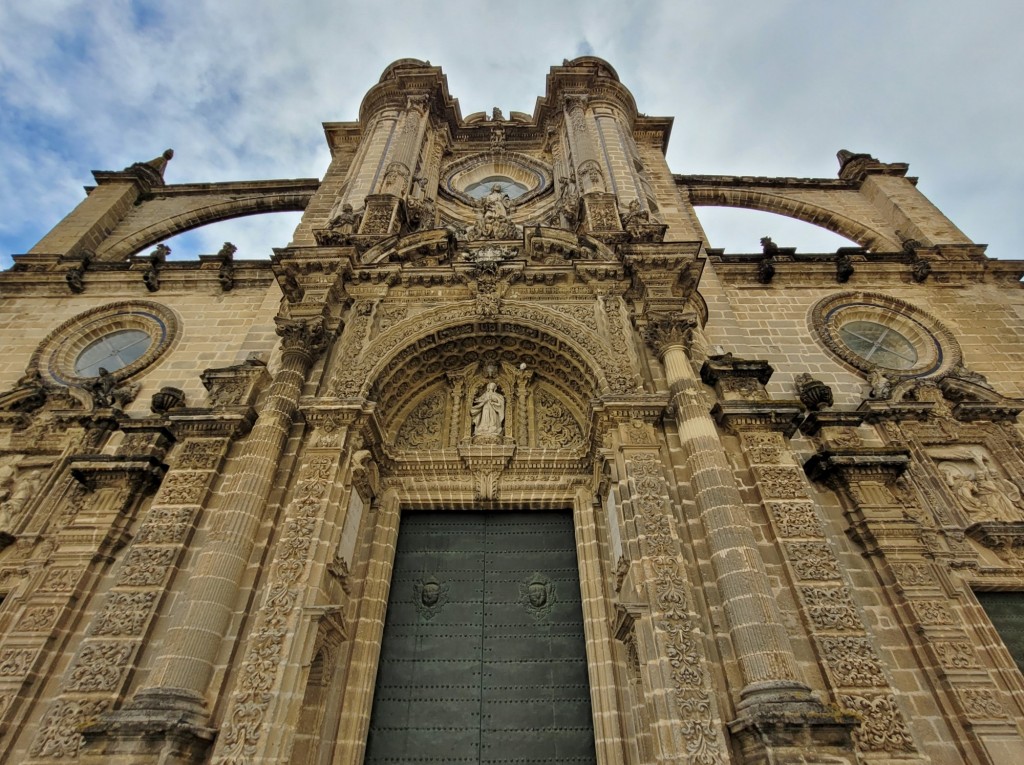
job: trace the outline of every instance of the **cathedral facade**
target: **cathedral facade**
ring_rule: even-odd
[[[664,160],[672,119],[645,116],[607,62],[585,56],[552,68],[533,113],[462,114],[438,66],[399,59],[365,95],[356,121],[323,125],[333,160],[322,179],[170,184],[164,177],[173,153],[96,176],[84,200],[0,279],[0,762],[121,765],[437,763],[1006,764],[1024,757],[1024,440],[1017,420],[1024,407],[1024,262],[991,259],[918,191],[906,165],[842,150],[836,179],[677,175]],[[712,249],[694,211],[704,205],[771,211],[830,229],[852,241],[835,253],[803,254],[765,238],[751,255]],[[291,242],[263,261],[237,258],[233,244],[191,260],[167,260],[171,236],[219,220],[275,211],[304,211]]]

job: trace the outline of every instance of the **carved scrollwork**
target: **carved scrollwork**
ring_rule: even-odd
[[[288,319],[275,316],[276,330],[281,339],[281,343],[285,354],[300,354],[312,361],[325,351],[329,343],[328,332],[321,317],[307,320]]]
[[[898,708],[895,698],[890,694],[862,695],[844,694],[839,697],[842,704],[862,717],[861,726],[852,734],[859,750],[870,752],[907,753],[916,751],[911,735]]]

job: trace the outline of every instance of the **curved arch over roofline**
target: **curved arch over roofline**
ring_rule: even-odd
[[[843,214],[827,206],[791,197],[775,192],[753,188],[733,188],[721,186],[700,186],[684,188],[693,206],[714,206],[750,209],[774,213],[818,226],[850,239],[866,249],[875,252],[891,252],[900,250],[901,246],[897,239],[861,221]]]
[[[503,301],[501,314],[494,316],[480,316],[474,300],[460,304],[439,307],[396,324],[366,345],[364,352],[354,359],[343,354],[344,358],[335,360],[329,387],[332,395],[343,397],[369,397],[372,388],[390,377],[389,366],[400,364],[402,359],[442,342],[469,334],[491,332],[520,334],[526,338],[544,336],[554,341],[557,350],[572,355],[591,373],[594,392],[600,395],[634,393],[642,388],[639,377],[626,358],[616,358],[596,330],[553,309],[515,301]]]
[[[171,237],[210,224],[241,217],[279,212],[301,212],[307,207],[312,195],[311,190],[292,190],[275,193],[259,193],[233,198],[222,198],[212,202],[209,195],[198,195],[193,205],[183,204],[183,197],[172,197],[150,200],[143,203],[143,207],[168,205],[168,214],[153,223],[127,232],[118,237],[116,231],[97,251],[98,258],[107,262],[124,260],[131,255]]]

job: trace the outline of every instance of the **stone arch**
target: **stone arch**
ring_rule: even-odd
[[[118,261],[171,237],[206,225],[236,218],[270,213],[304,211],[311,197],[311,190],[298,190],[278,193],[256,193],[234,197],[221,193],[212,196],[200,194],[193,198],[177,196],[154,199],[143,203],[134,217],[151,219],[154,212],[159,220],[140,227],[131,227],[119,236],[115,235],[107,239],[97,252],[97,256],[103,261]]]
[[[821,227],[854,241],[869,251],[882,252],[900,251],[901,246],[895,237],[881,231],[862,221],[839,212],[832,207],[802,199],[796,199],[774,191],[752,188],[692,187],[687,190],[693,206],[712,206],[742,208],[774,213]]]
[[[611,393],[631,393],[639,389],[639,379],[626,359],[613,357],[597,332],[596,323],[591,327],[552,308],[506,301],[499,316],[480,316],[474,302],[435,308],[395,324],[368,344],[363,353],[354,359],[342,352],[330,385],[332,394],[342,397],[369,397],[383,407],[397,403],[393,398],[398,395],[405,401],[426,388],[444,366],[440,359],[428,360],[429,356],[464,340],[475,338],[484,346],[494,337],[493,348],[500,359],[509,362],[534,364],[564,395],[585,410],[588,399]],[[523,356],[508,357],[506,352],[513,349]],[[468,359],[477,358],[470,349]],[[560,366],[561,374],[551,371]]]

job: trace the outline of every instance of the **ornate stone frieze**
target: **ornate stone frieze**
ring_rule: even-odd
[[[206,493],[211,475],[207,472],[192,472],[174,471],[165,478],[156,499],[159,504],[182,505],[200,504]]]
[[[66,698],[56,702],[44,717],[40,725],[39,733],[30,748],[29,753],[32,758],[45,758],[60,759],[77,757],[82,741],[82,730],[101,715],[111,705],[108,700]]]
[[[867,638],[847,636],[839,637],[819,637],[818,641],[828,669],[836,685],[843,687],[886,687],[888,683],[882,672],[880,662]]]
[[[263,722],[273,697],[273,690],[280,681],[281,668],[300,608],[300,583],[304,576],[315,545],[315,531],[337,467],[337,458],[315,454],[301,468],[284,524],[284,532],[277,546],[264,601],[256,615],[240,671],[241,677],[232,696],[213,760],[218,765],[246,762],[268,731]]]
[[[814,505],[809,501],[796,501],[790,502],[768,501],[766,505],[773,520],[779,536],[786,538],[795,537],[823,537],[823,530]]]
[[[850,631],[861,631],[863,627],[847,588],[842,586],[802,586],[798,589],[807,608],[807,614],[816,630],[845,632]]]
[[[399,429],[395,439],[396,448],[403,449],[440,448],[443,444],[443,432],[447,407],[445,391],[439,390],[427,396],[409,415]]]
[[[112,593],[106,600],[102,610],[93,622],[91,633],[98,636],[116,636],[133,637],[141,635],[142,630],[147,621],[157,596],[156,592],[146,591],[144,592],[122,592]]]
[[[935,654],[941,666],[947,669],[972,669],[980,667],[977,655],[971,643],[967,641],[939,641],[929,641],[930,647]]]
[[[959,688],[957,693],[964,710],[969,718],[976,720],[1004,720],[1010,716],[1001,698],[1002,694],[992,688]]]
[[[824,542],[786,542],[785,546],[787,550],[789,559],[798,579],[807,581],[839,579],[839,568],[838,563],[828,544]]]
[[[910,732],[905,723],[894,696],[890,694],[844,694],[840,696],[841,705],[862,716],[862,724],[853,734],[859,749],[870,752],[885,752],[890,754],[911,753],[916,751]]]
[[[956,624],[955,619],[944,601],[934,600],[912,600],[911,605],[917,619],[922,625],[931,626],[947,626]]]
[[[806,497],[806,488],[804,479],[798,468],[787,466],[756,466],[753,471],[763,494],[766,499],[802,499]]]
[[[108,692],[116,689],[122,678],[129,659],[135,646],[134,642],[97,641],[85,643],[69,673],[66,685],[68,690],[82,692]]]
[[[118,573],[117,580],[118,586],[137,587],[151,587],[161,584],[178,551],[174,548],[134,546],[128,553],[123,564]]]

